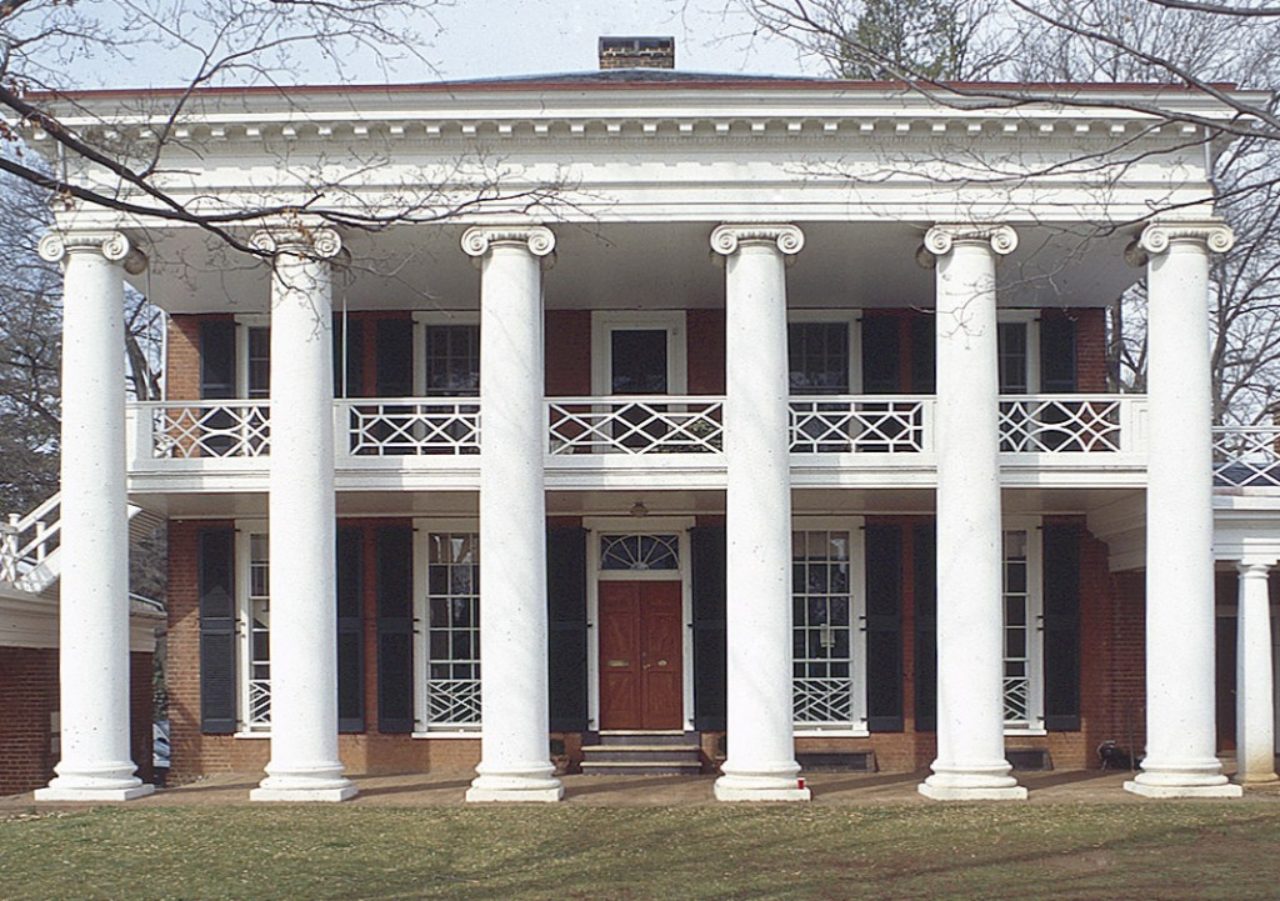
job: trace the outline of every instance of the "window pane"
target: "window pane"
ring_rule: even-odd
[[[844,394],[849,392],[849,325],[844,322],[827,323],[791,323],[788,327],[790,386],[793,392],[803,394]]]
[[[426,360],[427,396],[478,396],[480,373],[479,348],[479,325],[429,325],[426,329]]]
[[[428,604],[431,628],[428,639],[427,726],[477,726],[480,716],[479,687],[479,600],[477,578],[478,541],[475,533],[433,533],[427,538],[432,561],[428,571]],[[434,336],[431,340],[445,343],[446,337]]]
[[[611,376],[611,394],[668,394],[667,373],[667,331],[663,329],[616,329],[611,332],[612,369]]]

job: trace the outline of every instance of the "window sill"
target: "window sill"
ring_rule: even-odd
[[[1019,727],[1017,728],[1006,728],[1003,733],[1005,737],[1029,736],[1033,737],[1038,736],[1045,736],[1049,733],[1043,728],[1035,728]]]
[[[240,731],[233,734],[232,738],[239,739],[271,739],[271,731]]]
[[[410,734],[412,739],[480,739],[482,730],[476,729],[474,730],[426,731],[416,731]]]
[[[869,738],[871,734],[866,728],[842,727],[819,729],[795,727],[793,733],[796,738],[822,738],[826,737],[837,738]]]

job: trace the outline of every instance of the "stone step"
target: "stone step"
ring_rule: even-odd
[[[697,761],[673,760],[651,760],[643,762],[629,761],[600,761],[587,759],[582,763],[582,771],[583,775],[699,775],[702,770],[701,763]]]
[[[698,745],[671,746],[667,745],[598,745],[583,747],[584,760],[591,762],[627,762],[639,765],[655,762],[675,761],[700,764],[701,751]]]
[[[686,732],[679,730],[642,731],[638,730],[609,730],[599,732],[599,745],[606,746],[697,746],[699,742],[699,734],[695,732]]]

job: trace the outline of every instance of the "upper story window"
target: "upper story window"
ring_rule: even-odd
[[[251,326],[243,330],[246,344],[245,351],[246,364],[244,375],[246,383],[245,396],[251,399],[270,398],[270,328],[265,326]]]
[[[789,377],[791,392],[798,394],[848,394],[851,390],[850,379],[851,367],[850,336],[851,324],[846,321],[830,322],[790,322],[788,329]]]
[[[1033,371],[1029,364],[1030,355],[1028,335],[1035,322],[1023,321],[1003,321],[998,324],[998,358],[999,390],[1001,394],[1019,394],[1034,393],[1038,388],[1038,378],[1033,388]]]
[[[424,342],[425,395],[434,397],[475,396],[479,394],[480,378],[480,345],[478,324],[457,324],[441,325],[427,323],[424,328]]]

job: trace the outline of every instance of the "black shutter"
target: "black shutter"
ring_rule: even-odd
[[[337,565],[336,569],[337,605],[338,722],[340,732],[363,732],[365,728],[364,709],[364,642],[362,609],[363,593],[363,530],[358,527],[344,527],[337,530]]]
[[[410,527],[386,526],[376,530],[376,583],[378,650],[378,728],[381,733],[412,733],[415,724],[413,681],[413,533]]]
[[[588,729],[587,660],[587,533],[579,527],[549,528],[547,540],[548,620],[548,659],[550,730],[560,732],[582,732]]]
[[[207,320],[200,323],[200,391],[202,399],[226,399],[235,397],[236,391],[235,362],[235,323],[229,320]]]
[[[936,730],[937,702],[936,582],[936,524],[930,523],[914,526],[913,531],[913,583],[915,603],[915,728],[917,732]]]
[[[1059,311],[1045,311],[1040,320],[1040,346],[1041,390],[1046,393],[1070,393],[1076,391],[1076,322]]]
[[[895,525],[868,525],[865,530],[866,584],[866,673],[868,729],[873,732],[903,731],[901,609],[902,587],[902,529]]]
[[[413,392],[412,368],[413,346],[413,330],[410,321],[402,319],[383,319],[377,321],[376,340],[376,364],[375,371],[376,391],[377,397],[409,397]]]
[[[910,334],[911,346],[911,379],[910,392],[916,394],[933,394],[936,390],[935,362],[936,358],[936,325],[934,315],[916,313],[911,318]]]
[[[339,314],[334,314],[333,345],[334,359],[333,364],[335,397],[363,397],[363,324],[361,320],[351,320]],[[343,368],[344,364],[344,349],[345,351],[345,374]]]
[[[230,528],[201,529],[197,536],[197,569],[200,635],[200,694],[201,732],[215,734],[231,734],[237,730],[236,616],[234,590],[234,530]]]
[[[893,394],[899,392],[899,320],[897,316],[875,315],[864,315],[861,325],[862,389],[867,394]]]
[[[1052,731],[1076,731],[1080,729],[1080,598],[1080,532],[1077,526],[1066,524],[1046,524],[1043,529],[1043,633],[1045,685],[1044,690],[1045,728]]]
[[[692,596],[694,669],[694,728],[700,730],[719,731],[727,728],[726,666],[727,662],[726,623],[726,529],[722,526],[704,526],[691,529]]]

